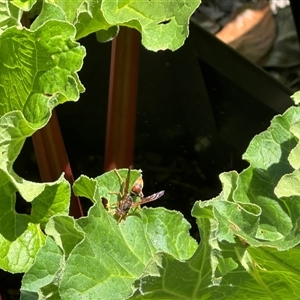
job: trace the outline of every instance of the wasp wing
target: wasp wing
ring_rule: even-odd
[[[140,201],[136,202],[131,205],[131,208],[134,208],[146,203],[154,201],[158,199],[164,195],[164,190],[161,191],[157,193],[155,193],[151,195],[141,199]]]

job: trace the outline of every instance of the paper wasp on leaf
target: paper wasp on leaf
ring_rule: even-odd
[[[145,198],[142,192],[143,186],[143,180],[140,176],[135,183],[129,192],[130,175],[131,167],[129,167],[125,182],[123,180],[117,170],[115,168],[115,172],[119,178],[122,183],[122,191],[118,193],[121,198],[115,211],[115,214],[118,218],[118,223],[127,216],[130,209],[135,208],[143,204],[154,201],[156,200],[164,195],[164,191],[161,191],[146,197]],[[140,197],[140,200],[135,202],[133,200],[134,195]]]

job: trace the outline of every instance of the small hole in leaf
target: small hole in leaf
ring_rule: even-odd
[[[101,197],[102,203],[105,209],[107,209],[108,201],[106,198],[102,197],[102,199]]]
[[[158,23],[158,25],[164,25],[168,24],[171,20],[169,19],[167,20],[165,20]]]
[[[22,214],[26,214],[30,215],[31,213],[31,207],[32,209],[31,203],[24,200],[21,195],[17,192],[16,195],[15,209],[17,213]]]

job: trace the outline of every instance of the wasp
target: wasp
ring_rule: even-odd
[[[130,167],[127,174],[126,179],[124,184],[123,182],[123,187],[121,195],[121,199],[116,209],[115,214],[118,218],[118,223],[123,219],[127,218],[128,213],[131,208],[135,208],[143,204],[154,201],[158,199],[164,195],[164,190],[146,197],[145,198],[142,191],[143,187],[143,180],[140,176],[134,184],[131,190],[129,192],[130,175],[131,167]],[[134,195],[135,196],[139,196],[141,200],[134,202],[133,199]],[[115,170],[115,171],[121,182],[123,181],[120,175],[116,169]]]

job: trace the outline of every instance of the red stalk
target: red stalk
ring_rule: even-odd
[[[36,157],[39,169],[41,180],[44,182],[57,180],[63,171],[65,173],[65,177],[71,185],[74,183],[74,178],[71,169],[66,150],[64,144],[55,110],[53,109],[51,118],[48,124],[43,128],[37,131],[32,137]],[[72,191],[71,198],[70,211],[70,215],[78,218],[84,215],[83,214],[79,198],[75,196]]]
[[[135,127],[136,119],[136,105],[138,82],[139,52],[140,44],[140,35],[138,31],[126,27],[122,27],[118,35],[112,42],[110,78],[107,121],[104,165],[105,171],[107,171],[115,168],[128,167],[133,164],[134,154]]]

